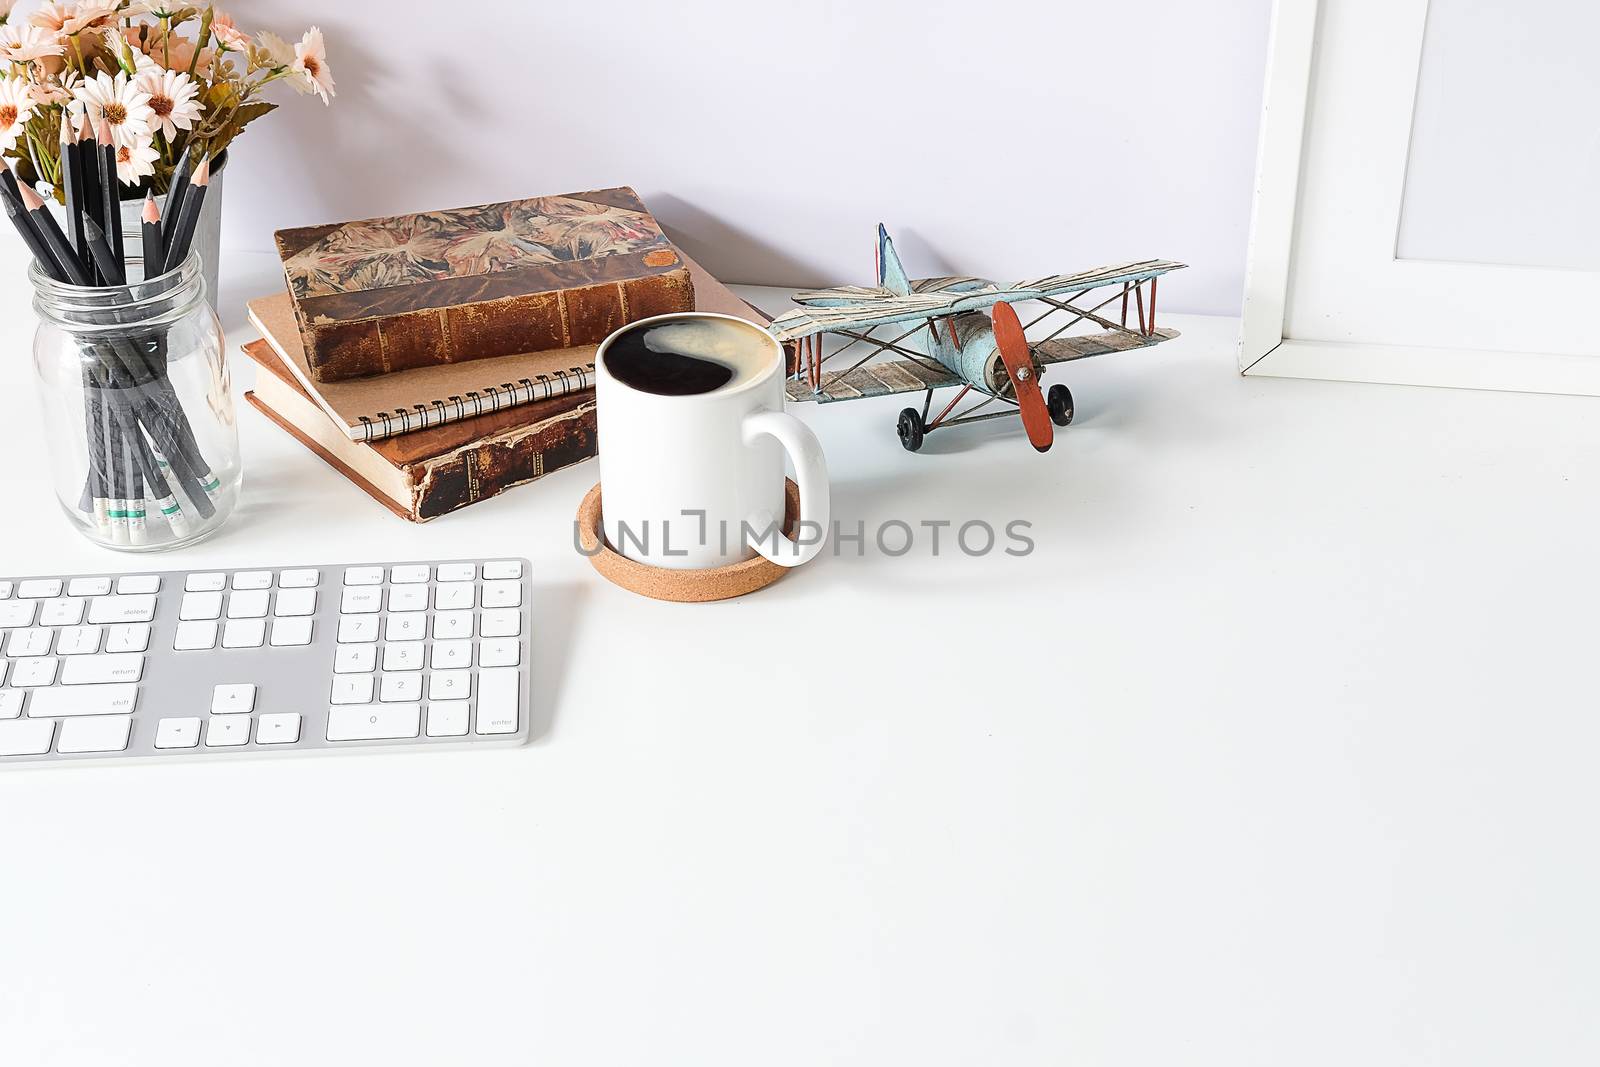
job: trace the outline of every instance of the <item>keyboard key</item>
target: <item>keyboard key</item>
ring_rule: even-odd
[[[160,591],[160,577],[153,575],[146,576],[124,576],[118,579],[116,588],[119,594],[154,594]]]
[[[258,744],[292,744],[299,740],[301,716],[297,713],[275,713],[260,716],[257,722],[256,740]]]
[[[93,718],[69,719],[62,722],[57,743],[57,751],[63,753],[110,752],[126,750],[132,721],[128,714]]]
[[[377,586],[383,584],[383,567],[357,567],[344,570],[343,582],[344,586]]]
[[[110,684],[47,688],[34,691],[28,713],[34,718],[116,715],[131,714],[136,708],[139,686],[131,683]]]
[[[377,644],[349,644],[338,646],[335,656],[334,667],[335,674],[370,673],[376,668]]]
[[[232,589],[255,591],[270,589],[272,584],[272,571],[248,571],[235,573],[232,582]]]
[[[299,617],[295,618],[280,618],[273,621],[271,644],[275,647],[306,646],[311,643],[313,632],[313,619],[308,617]]]
[[[22,629],[12,631],[8,636],[6,643],[6,654],[14,658],[45,655],[49,652],[54,632],[46,629]]]
[[[11,670],[11,686],[18,689],[50,686],[55,683],[58,666],[60,662],[56,657],[32,656],[15,660]]]
[[[386,641],[420,640],[426,636],[427,617],[425,612],[403,612],[389,614],[385,620],[384,633]]]
[[[67,590],[68,596],[79,597],[90,597],[110,594],[112,590],[112,580],[108,577],[73,578],[68,584]]]
[[[56,723],[52,720],[31,719],[0,722],[0,756],[29,755],[45,754],[49,751]]]
[[[389,591],[388,608],[389,612],[413,612],[425,610],[428,606],[428,588],[422,585],[392,587]]]
[[[69,597],[48,600],[41,603],[38,625],[51,627],[74,626],[79,624],[83,617],[86,601],[82,599]]]
[[[421,708],[419,704],[370,705],[334,707],[329,710],[326,737],[328,741],[344,741],[413,738],[419,734]]]
[[[257,690],[256,685],[247,683],[234,683],[214,686],[210,709],[213,714],[249,713],[254,710]]]
[[[225,589],[227,585],[227,574],[219,572],[193,573],[186,577],[185,590],[189,592],[219,592]]]
[[[424,665],[424,643],[420,641],[386,643],[383,650],[383,670],[388,671],[403,671],[420,670]]]
[[[96,598],[90,602],[88,620],[90,624],[108,624],[150,622],[154,617],[157,597],[153,594],[135,594],[131,595],[114,595]]]
[[[26,696],[26,691],[16,690],[0,690],[0,720],[18,718],[22,713]]]
[[[219,591],[185,592],[180,605],[179,620],[195,620],[218,619],[221,615],[223,604],[223,593]]]
[[[377,587],[354,587],[344,589],[342,594],[340,612],[345,615],[358,614],[375,614],[381,610],[382,602],[382,589]]]
[[[471,581],[461,582],[440,583],[434,587],[434,605],[437,610],[471,609],[475,604],[476,586]]]
[[[208,650],[216,647],[218,624],[214,621],[192,621],[178,623],[174,638],[174,649],[180,651]]]
[[[245,590],[232,593],[228,600],[227,614],[230,619],[255,619],[264,618],[268,612],[270,593],[266,590]]]
[[[258,618],[230,619],[224,626],[222,638],[222,647],[235,649],[240,648],[258,648],[264,644],[266,633],[266,620]]]
[[[479,665],[485,667],[520,666],[520,643],[514,639],[501,638],[485,640],[480,643],[478,651]]]
[[[62,584],[61,579],[28,579],[18,583],[16,589],[16,597],[24,599],[46,599],[61,596]]]
[[[337,641],[341,643],[356,643],[377,642],[379,633],[379,621],[376,617],[366,616],[342,617],[339,622]]]
[[[390,583],[397,585],[427,583],[430,577],[431,569],[428,565],[403,565],[390,568]]]
[[[433,638],[441,639],[467,638],[472,636],[473,628],[473,613],[468,610],[435,613],[433,624]]]
[[[8,599],[12,596],[14,588],[13,582],[9,580],[0,581],[0,600]]]
[[[106,631],[105,652],[142,652],[148,649],[150,626],[146,624],[124,624],[107,627]]]
[[[522,565],[520,560],[507,560],[505,561],[491,561],[483,564],[482,572],[484,580],[520,579],[522,575]]]
[[[246,716],[219,716],[208,719],[206,727],[205,744],[209,747],[234,747],[246,745],[249,739],[250,719]]]
[[[422,694],[422,675],[418,673],[397,673],[382,675],[379,699],[383,702],[409,702],[420,701]]]
[[[199,744],[201,721],[199,717],[176,717],[159,719],[154,745],[158,749],[171,749],[194,748]]]
[[[279,617],[293,617],[310,616],[315,614],[317,599],[316,589],[297,589],[280,590],[274,605],[274,614]]]
[[[446,736],[464,736],[468,731],[468,722],[469,704],[452,702],[450,703],[430,704],[427,711],[427,735],[431,737]]]
[[[93,626],[74,626],[62,630],[57,637],[56,651],[58,655],[68,656],[91,655],[99,652],[103,631],[101,627]]]
[[[479,624],[480,636],[487,638],[516,637],[520,635],[521,613],[517,608],[488,609],[481,613]]]
[[[483,735],[514,733],[518,727],[518,706],[520,686],[520,673],[516,668],[503,668],[481,669],[478,673],[478,686],[477,733]]]
[[[471,667],[472,658],[472,642],[464,640],[435,641],[430,652],[430,667],[436,670],[443,669]]]
[[[128,732],[133,726],[133,717],[129,715],[106,715],[98,718],[71,718],[61,723],[61,736],[56,737],[56,752],[120,752],[128,746]]]
[[[314,569],[295,569],[282,571],[279,576],[279,589],[290,589],[313,588],[318,586],[320,579],[320,572]]]
[[[332,681],[330,703],[336,705],[359,704],[367,704],[371,702],[374,688],[373,676],[367,674],[337,675]]]
[[[429,701],[466,700],[471,696],[471,670],[444,670],[431,672],[428,679],[428,697]]]
[[[60,679],[62,685],[76,685],[115,682],[137,682],[141,680],[144,668],[145,656],[139,653],[123,653],[74,657],[65,660]]]
[[[0,629],[31,626],[36,618],[37,602],[29,600],[0,600]]]
[[[485,608],[512,608],[521,605],[522,584],[517,581],[487,581],[482,584],[481,605]]]
[[[440,564],[437,568],[437,578],[439,582],[444,583],[473,582],[476,577],[476,565],[469,563],[460,563],[456,564]]]

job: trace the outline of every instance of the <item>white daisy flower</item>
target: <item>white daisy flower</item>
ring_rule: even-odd
[[[201,116],[202,107],[197,98],[198,86],[185,72],[155,69],[138,74],[134,81],[135,88],[149,96],[148,104],[153,114],[152,132],[161,132],[170,143],[179,130],[190,130]]]
[[[306,90],[317,93],[327,105],[334,94],[334,80],[327,65],[324,39],[319,27],[312,26],[295,47],[295,60],[291,68],[302,79]]]
[[[117,152],[117,164],[119,180],[124,184],[137,185],[143,177],[153,174],[159,154],[151,142],[147,140],[141,145],[119,145]]]
[[[0,153],[12,150],[24,132],[25,125],[32,116],[36,106],[35,99],[27,81],[22,78],[0,78]]]
[[[26,63],[45,58],[64,55],[64,47],[56,36],[28,23],[8,24],[0,28],[0,60],[16,63]]]
[[[98,125],[102,116],[111,127],[117,145],[138,145],[148,141],[156,118],[150,106],[150,94],[135,87],[124,71],[112,76],[100,71],[93,79],[85,80],[74,88],[74,100],[70,108],[74,121],[80,123],[86,110],[92,124]]]

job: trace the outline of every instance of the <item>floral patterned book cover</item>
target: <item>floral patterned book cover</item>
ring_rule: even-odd
[[[318,381],[334,381],[483,358],[596,344],[617,327],[652,315],[693,309],[694,295],[688,269],[632,188],[618,188],[280,231],[275,235],[312,373]]]

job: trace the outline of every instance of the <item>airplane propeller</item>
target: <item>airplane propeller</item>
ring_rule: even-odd
[[[1045,399],[1040,389],[1038,373],[1021,323],[1014,309],[1006,301],[993,304],[992,315],[993,331],[998,350],[1012,384],[1026,434],[1037,452],[1045,452],[1053,445],[1054,428]]]

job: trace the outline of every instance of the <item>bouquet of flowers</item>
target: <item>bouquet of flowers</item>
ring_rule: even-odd
[[[169,0],[81,0],[44,3],[29,15],[13,11],[17,0],[0,0],[0,156],[14,157],[17,175],[62,200],[61,123],[109,123],[117,149],[117,170],[125,199],[142,197],[147,190],[165,194],[184,158],[213,159],[250,123],[279,106],[260,97],[268,85],[282,80],[302,94],[315,94],[328,104],[335,92],[320,28],[312,27],[293,45],[268,32],[249,35],[215,7],[176,6]]]

